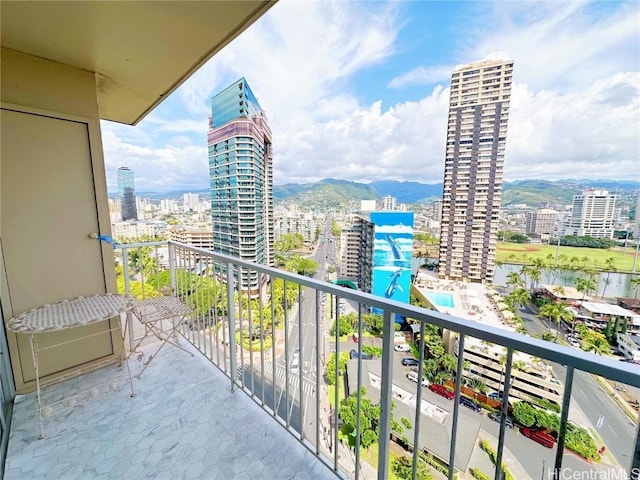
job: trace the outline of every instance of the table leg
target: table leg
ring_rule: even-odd
[[[37,340],[34,334],[29,335],[31,349],[32,353],[32,357],[36,378],[37,397],[38,407],[38,412],[41,432],[38,438],[43,439],[45,438],[44,429],[44,421],[42,415],[41,391],[40,387],[38,354],[39,348]]]
[[[127,331],[127,327],[131,325],[131,313],[129,310],[126,314],[125,325],[123,331],[121,350],[121,363],[124,362],[126,366],[130,385],[131,391],[130,397],[135,397],[136,393],[135,393],[133,385],[133,381],[128,360],[128,355],[125,354],[126,336]],[[131,336],[133,331],[132,326],[129,331]]]

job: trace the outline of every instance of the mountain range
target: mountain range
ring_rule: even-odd
[[[314,183],[274,185],[274,201],[286,203],[295,203],[301,206],[314,209],[335,208],[363,200],[377,200],[388,195],[396,198],[397,202],[407,204],[430,203],[443,196],[443,183],[426,184],[417,182],[382,180],[369,183],[363,183],[329,178]],[[638,181],[593,180],[587,179],[566,179],[554,181],[535,180],[504,181],[502,195],[502,207],[508,207],[513,205],[524,204],[537,209],[545,204],[554,205],[571,205],[574,196],[589,188],[605,189],[618,195],[616,206],[635,207],[640,186]],[[144,196],[152,199],[171,198],[179,198],[185,193],[197,193],[204,196],[210,194],[208,190],[175,191],[164,193],[138,192],[138,196]],[[110,197],[115,197],[118,193],[111,193]]]
[[[336,179],[324,179],[317,182],[305,184],[274,185],[274,200],[279,201],[297,203],[303,206],[336,206],[350,202],[371,199],[377,199],[389,195],[395,197],[398,203],[429,203],[443,196],[443,183],[427,184],[406,181],[402,182],[385,180],[372,182],[368,184]],[[502,203],[505,207],[517,204],[526,204],[533,207],[539,207],[544,204],[571,204],[574,196],[589,188],[605,189],[613,193],[617,193],[623,203],[627,203],[624,199],[634,196],[640,188],[640,182],[631,181],[592,180],[569,179],[556,181],[534,180],[522,180],[503,183]]]

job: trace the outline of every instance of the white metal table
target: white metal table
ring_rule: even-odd
[[[41,399],[40,376],[38,358],[38,353],[45,350],[106,333],[116,331],[122,332],[121,315],[125,313],[129,313],[135,304],[135,298],[116,294],[106,293],[66,300],[53,304],[49,304],[29,310],[13,318],[7,322],[7,328],[12,332],[29,335],[36,380],[38,407],[41,433],[39,438],[44,438],[43,409]],[[115,318],[119,320],[118,326],[112,328],[64,342],[40,347],[36,335],[73,328],[86,326]],[[131,397],[135,396],[131,374],[129,368],[128,362],[125,361],[131,390]],[[125,357],[124,352],[124,338],[122,334],[121,357],[121,363]]]

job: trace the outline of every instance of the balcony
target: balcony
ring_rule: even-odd
[[[194,312],[182,326],[180,341],[195,354],[194,358],[168,345],[134,385],[138,396],[130,399],[125,389],[125,371],[113,366],[48,387],[43,393],[54,400],[94,389],[95,383],[114,387],[72,408],[61,400],[62,412],[46,420],[47,438],[39,441],[33,393],[16,400],[6,471],[8,479],[70,473],[127,478],[144,474],[190,478],[271,478],[279,475],[300,478],[388,478],[388,465],[404,455],[411,469],[439,471],[450,477],[469,478],[471,468],[479,468],[492,477],[499,478],[479,443],[485,439],[516,478],[538,478],[542,467],[547,478],[562,478],[566,471],[576,475],[621,475],[633,478],[639,466],[637,416],[620,391],[640,387],[637,366],[517,334],[511,331],[396,302],[173,242],[122,245],[116,254],[124,268],[125,290],[153,295],[168,286]],[[531,356],[556,373],[553,387],[561,401],[552,449],[516,433],[529,431],[490,421],[486,412],[461,408],[459,399],[466,395],[507,414],[516,401],[551,385],[546,379],[538,385],[526,386],[542,376],[517,372],[522,354]],[[406,379],[409,369],[398,360],[413,354],[418,360],[417,379],[426,372],[426,333],[436,326],[455,362],[440,378],[450,389],[453,401]],[[575,425],[586,428],[598,448],[605,444],[607,450],[588,461],[566,448]],[[394,316],[414,319],[413,333],[417,348],[410,353],[394,352]],[[340,323],[330,335],[333,320],[345,307],[357,316],[355,336],[340,335]],[[486,383],[499,389],[505,401],[491,400],[470,388],[468,380],[487,374]],[[380,336],[365,336],[365,315],[372,308],[381,310],[384,321]],[[367,404],[380,406],[373,440],[363,415]],[[616,426],[612,413],[594,415],[593,408],[624,409],[622,428]],[[261,279],[253,291],[242,290],[238,279],[248,275]],[[352,430],[344,408],[344,396],[351,396],[355,423]],[[372,360],[362,360],[363,347],[379,347],[381,356]],[[142,269],[130,261],[141,258],[141,248],[149,260]],[[589,391],[591,379],[598,378],[603,390]],[[608,427],[621,441],[612,445],[602,439],[611,438]],[[128,341],[134,342],[141,332],[130,318],[134,333]],[[476,371],[465,360],[482,357]],[[129,362],[133,371],[141,368],[134,355]],[[514,380],[519,388],[516,396],[508,395]],[[329,361],[335,352],[345,361]],[[502,358],[489,352],[504,351]]]

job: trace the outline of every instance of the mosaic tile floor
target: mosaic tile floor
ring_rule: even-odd
[[[274,421],[242,392],[231,393],[229,380],[197,352],[192,357],[173,347],[166,347],[146,370],[140,379],[134,378],[135,397],[131,399],[126,369],[113,366],[43,389],[43,399],[46,404],[56,403],[45,423],[45,440],[37,440],[40,430],[36,408],[36,394],[16,397],[4,476],[7,480],[22,479],[139,479],[336,479],[336,475]],[[141,370],[142,365],[132,358],[130,364],[134,375]]]

